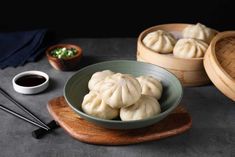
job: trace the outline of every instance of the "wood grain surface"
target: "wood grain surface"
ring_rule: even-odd
[[[171,114],[167,117],[158,123],[154,125],[144,128],[129,130],[115,130],[103,128],[95,125],[81,118],[75,113],[72,110],[67,104],[63,96],[52,99],[48,103],[48,110],[54,119],[59,123],[62,128],[73,137],[78,140],[86,143],[104,145],[125,145],[138,143],[157,140],[176,135],[184,132],[191,128],[192,122],[191,118],[189,114],[185,108],[181,105]]]

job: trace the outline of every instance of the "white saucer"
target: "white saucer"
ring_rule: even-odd
[[[49,83],[49,76],[45,73],[41,71],[27,71],[20,73],[15,76],[12,80],[13,87],[16,92],[23,94],[35,94],[43,91],[48,87]],[[17,84],[17,80],[23,77],[23,76],[27,76],[28,75],[38,75],[40,78],[40,76],[46,79],[45,80],[45,81],[40,84],[31,86],[25,86]]]

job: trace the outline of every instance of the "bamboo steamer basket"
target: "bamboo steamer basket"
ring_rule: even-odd
[[[184,28],[188,26],[190,24],[185,24],[177,23],[175,24],[167,24],[159,25],[149,28],[145,30],[139,35],[137,43],[137,61],[140,61],[154,64],[161,67],[166,69],[175,74],[178,79],[180,80],[184,87],[185,86],[198,86],[208,84],[210,81],[205,71],[203,64],[203,58],[197,58],[187,59],[174,57],[173,54],[165,54],[157,53],[144,45],[142,41],[145,36],[149,33],[158,30],[164,30],[170,32],[175,35],[177,34],[180,35]],[[176,38],[181,38],[180,36]]]
[[[205,69],[210,79],[219,90],[226,96],[235,101],[235,31],[225,31],[227,32],[222,32],[216,35],[211,42],[207,51],[204,58],[204,63]]]

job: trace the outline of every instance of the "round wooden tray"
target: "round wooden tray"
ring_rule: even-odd
[[[211,42],[211,43],[205,55],[204,60],[204,65],[207,73],[212,82],[213,82],[218,89],[228,97],[234,101],[235,101],[235,31],[225,31],[227,32],[222,32],[216,35]]]
[[[203,58],[198,58],[186,59],[174,57],[172,54],[167,54],[169,55],[157,53],[145,46],[142,41],[145,36],[149,33],[158,30],[164,30],[170,32],[176,36],[178,34],[180,39],[180,35],[183,29],[189,25],[190,24],[165,24],[163,25],[158,25],[145,30],[140,34],[138,38],[137,49],[137,59],[138,61],[142,61],[154,64],[167,69],[176,75],[184,86],[197,86],[207,84],[211,81],[210,80],[207,75],[204,68],[203,63]]]

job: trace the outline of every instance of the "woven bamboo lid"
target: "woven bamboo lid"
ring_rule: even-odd
[[[204,66],[207,73],[210,79],[219,90],[225,95],[234,101],[235,101],[235,31],[225,31],[227,32],[222,32],[216,35],[211,42],[205,55],[204,60]]]

